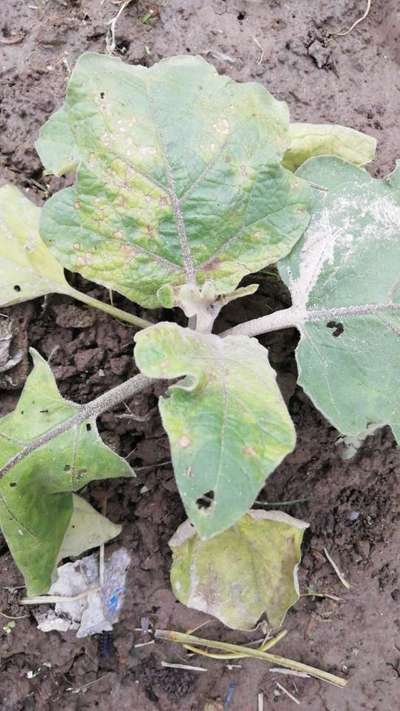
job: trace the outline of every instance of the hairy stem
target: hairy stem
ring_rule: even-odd
[[[290,327],[295,327],[299,328],[306,322],[313,322],[335,320],[340,320],[345,318],[352,317],[384,314],[387,312],[398,312],[400,309],[400,304],[390,301],[384,304],[378,304],[376,303],[320,309],[311,309],[301,308],[293,306],[287,309],[277,311],[269,315],[248,321],[223,332],[222,336],[235,335],[255,336],[270,332],[279,330]]]
[[[22,449],[3,466],[0,470],[0,477],[5,475],[9,471],[17,464],[37,449],[48,443],[48,442],[72,428],[78,426],[89,419],[96,418],[104,412],[111,409],[123,401],[132,397],[139,392],[143,390],[155,381],[141,374],[138,374],[86,404],[82,405],[78,407],[76,413],[42,434]]]
[[[297,326],[302,320],[297,309],[291,307],[287,309],[280,310],[268,315],[242,323],[220,334],[224,337],[232,335],[237,336],[243,335],[246,336],[255,336],[274,331],[280,330],[286,328]]]
[[[103,311],[104,312],[139,328],[146,328],[155,324],[118,308],[110,304],[108,304],[75,289],[71,288],[69,294],[74,298],[86,304]]]

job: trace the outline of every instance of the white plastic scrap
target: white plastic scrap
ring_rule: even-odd
[[[48,594],[54,596],[61,596],[63,600],[55,604],[55,608],[45,613],[36,614],[39,629],[46,632],[53,630],[64,631],[77,630],[76,636],[80,638],[100,633],[104,631],[111,631],[113,626],[118,620],[126,589],[125,584],[127,571],[130,561],[130,556],[125,548],[120,548],[106,561],[104,573],[104,584],[100,588],[98,557],[95,553],[72,563],[64,564],[57,569],[57,580],[51,587]]]

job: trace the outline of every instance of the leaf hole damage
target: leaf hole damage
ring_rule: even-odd
[[[14,287],[13,287],[15,291],[19,293],[20,291],[21,293],[21,286],[17,284],[18,285],[14,285]]]
[[[65,464],[64,469],[65,472],[70,471],[71,467],[69,464]]]
[[[339,337],[344,331],[344,327],[342,323],[333,321],[329,321],[326,325],[328,329],[333,329],[332,333],[333,337]]]
[[[205,493],[196,500],[196,504],[200,510],[207,511],[211,506],[214,501],[214,492],[215,491],[211,490]]]
[[[104,99],[105,95],[104,91],[103,91],[101,92],[100,93],[100,98],[103,99]]]
[[[15,482],[10,482],[9,485],[12,489],[13,488],[17,486],[17,483]]]
[[[86,431],[89,432],[91,431],[92,427],[90,423],[87,423],[86,426]]]

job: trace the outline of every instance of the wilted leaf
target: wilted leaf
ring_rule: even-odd
[[[295,170],[308,159],[320,155],[329,155],[343,159],[358,166],[362,166],[374,159],[377,141],[374,137],[344,126],[332,124],[291,123],[289,129],[290,145],[284,156],[283,165],[290,170]]]
[[[237,84],[198,57],[172,57],[149,68],[125,64],[115,58],[93,54],[83,54],[70,77],[65,105],[43,128],[36,146],[47,170],[64,171],[68,163],[79,162],[75,185],[56,194],[44,205],[40,233],[56,257],[66,267],[119,292],[145,306],[154,307],[176,299],[178,287],[187,282],[212,282],[217,294],[230,293],[244,275],[257,270],[287,254],[308,223],[310,198],[309,186],[281,167],[281,158],[288,145],[288,114],[286,105],[275,100],[260,84]]]
[[[294,427],[276,383],[275,373],[269,364],[267,351],[257,341],[244,337],[220,337],[193,331],[168,323],[162,323],[136,334],[135,362],[145,375],[157,378],[185,378],[169,389],[168,396],[161,399],[159,405],[163,423],[169,437],[175,474],[182,499],[189,518],[195,525],[200,535],[205,538],[215,535],[234,523],[250,508],[266,478],[293,448],[295,441]]]
[[[301,334],[301,339],[296,355],[299,367],[299,381],[319,409],[342,433],[354,437],[364,436],[375,428],[389,423],[400,442],[400,409],[397,384],[400,363],[400,168],[384,180],[373,179],[366,171],[334,158],[315,158],[298,170],[302,176],[325,189],[317,192],[317,203],[312,221],[303,238],[288,257],[280,265],[280,271],[292,294],[293,307]]]
[[[0,306],[7,306],[27,300],[53,292],[69,293],[71,289],[65,279],[63,269],[57,262],[40,238],[38,229],[40,210],[13,185],[4,185],[0,190],[0,272],[1,276],[0,291]]]
[[[288,609],[299,599],[297,567],[301,557],[301,547],[304,531],[308,524],[280,512],[251,511],[240,519],[234,526],[210,540],[202,541],[188,520],[180,526],[170,542],[173,553],[171,580],[174,593],[183,604],[216,617],[228,626],[237,629],[250,629],[254,627],[262,614],[266,613],[273,628],[281,625]]]
[[[61,546],[58,555],[57,562],[67,557],[78,557],[85,551],[105,543],[111,539],[119,535],[121,531],[121,526],[115,524],[98,512],[83,498],[73,493],[72,498],[72,515]]]
[[[51,578],[73,510],[72,492],[78,490],[94,479],[99,479],[132,475],[132,471],[126,462],[106,446],[99,437],[95,420],[93,419],[69,430],[35,451],[19,463],[0,480],[0,525],[14,559],[24,576],[29,596],[47,591],[51,582]],[[27,380],[15,411],[0,420],[0,467],[38,436],[75,413],[79,406],[63,399],[59,393],[49,366],[37,352],[33,351],[34,368]]]

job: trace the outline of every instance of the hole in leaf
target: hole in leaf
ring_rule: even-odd
[[[199,509],[201,509],[205,510],[209,509],[214,500],[214,491],[210,490],[204,494],[196,500],[196,503]]]
[[[246,13],[242,11],[238,13],[237,18],[240,21],[244,20],[246,16]]]
[[[122,54],[126,53],[129,49],[130,45],[130,41],[126,39],[122,39],[117,42],[116,49],[122,53]]]
[[[328,329],[333,329],[332,335],[335,337],[339,337],[344,331],[344,327],[342,323],[333,321],[330,321],[326,324]]]
[[[10,482],[9,484],[10,488],[11,486],[12,488],[17,486],[17,483],[15,482]]]
[[[70,471],[71,467],[69,464],[65,464],[64,469],[64,471]]]
[[[87,423],[86,425],[86,429],[89,433],[90,432],[92,428],[91,425],[92,424]]]
[[[14,287],[13,287],[16,292],[21,292],[21,287],[18,285],[14,285]]]
[[[102,91],[101,93],[100,91],[100,98],[103,99],[104,99],[105,95],[106,94]]]

